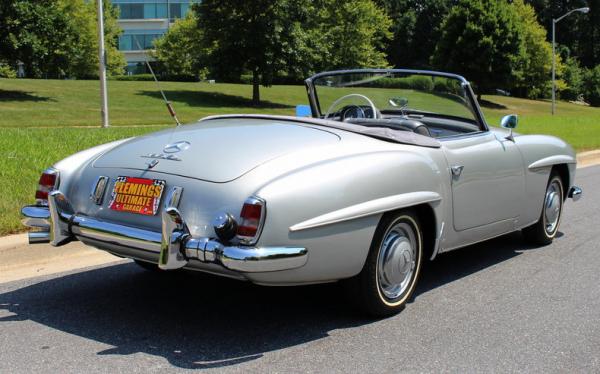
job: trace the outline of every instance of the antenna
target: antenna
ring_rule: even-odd
[[[181,124],[178,119],[174,109],[164,93],[156,76],[148,60],[146,53],[144,53],[144,60],[149,70],[152,75],[157,87],[160,92],[170,114],[173,118],[177,126],[180,126]],[[135,42],[140,50],[143,50],[138,40],[134,37]]]

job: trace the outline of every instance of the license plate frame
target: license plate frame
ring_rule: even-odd
[[[115,180],[111,194],[110,202],[108,206],[110,210],[121,212],[150,216],[155,216],[158,210],[166,184],[164,180],[157,179],[123,176],[118,176]]]

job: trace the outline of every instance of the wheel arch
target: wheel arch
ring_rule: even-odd
[[[560,177],[563,184],[563,200],[566,200],[568,196],[568,193],[570,185],[570,174],[569,169],[567,164],[557,164],[552,167],[550,176],[554,172],[556,172],[559,176]]]
[[[414,211],[419,221],[422,233],[423,249],[423,258],[432,260],[435,256],[438,239],[438,224],[435,210],[431,203],[423,203],[392,210],[385,212],[381,217],[380,222],[386,217],[407,211]]]

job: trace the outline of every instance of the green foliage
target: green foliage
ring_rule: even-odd
[[[442,34],[433,54],[431,61],[437,68],[465,75],[474,82],[479,94],[489,92],[495,88],[509,88],[514,81],[513,71],[519,71],[519,62],[523,53],[523,37],[522,28],[514,8],[504,0],[460,0],[457,6],[453,7],[443,23],[441,28]]]
[[[347,68],[374,67],[388,67],[385,51],[386,43],[392,36],[390,29],[392,22],[383,8],[378,7],[372,0],[331,0],[324,2],[324,10],[320,14],[318,29],[320,38],[320,44],[325,47],[321,52],[324,56],[318,70],[327,70]]]
[[[584,95],[585,99],[591,106],[600,107],[600,65],[597,65],[595,68],[587,70],[585,76],[584,91]]]
[[[16,78],[17,74],[15,70],[8,64],[0,62],[0,78]]]
[[[560,98],[568,100],[578,100],[579,95],[583,94],[584,80],[584,70],[580,66],[578,60],[572,57],[568,57],[563,65],[562,75],[562,79],[566,84],[566,88],[560,92]]]
[[[94,78],[98,76],[98,45],[97,22],[97,8],[95,1],[79,0],[58,0],[61,9],[64,13],[69,15],[71,29],[73,33],[73,41],[70,67],[66,75],[70,77],[85,78]],[[104,1],[104,21],[105,47],[107,58],[107,74],[112,75],[123,74],[126,64],[124,56],[118,49],[118,37],[122,31],[117,23],[118,15],[118,8],[112,6],[110,1]]]
[[[160,64],[158,71],[169,76],[177,76],[188,77],[196,79],[204,79],[206,75],[206,71],[199,66],[199,62],[202,61],[204,55],[208,54],[208,51],[202,48],[202,29],[198,25],[196,16],[194,12],[190,10],[185,18],[177,20],[163,36],[155,41],[154,45],[155,49],[152,55]]]
[[[202,29],[201,38],[205,54],[199,58],[201,66],[207,66],[212,77],[228,81],[238,81],[245,72],[251,72],[254,89],[253,99],[255,103],[259,101],[258,85],[270,86],[279,76],[291,81],[303,78],[318,70],[361,67],[386,67],[385,42],[391,35],[388,29],[392,23],[383,10],[370,0],[323,0],[319,1],[263,0],[249,2],[241,0],[205,0],[195,6],[198,28]]]
[[[552,19],[557,18],[576,8],[585,7],[590,7],[590,11],[588,14],[574,13],[563,19],[556,26],[556,42],[560,45],[567,46],[570,52],[569,55],[577,58],[583,67],[591,68],[600,62],[600,0],[526,0],[535,8],[538,17],[539,23],[545,27],[550,38],[551,37]]]
[[[546,41],[546,30],[538,23],[535,11],[530,5],[525,4],[523,0],[514,0],[512,5],[520,23],[523,45],[523,53],[519,55],[518,67],[518,71],[513,72],[515,83],[515,90],[521,97],[534,98],[547,97],[551,91],[552,48],[551,44]],[[561,72],[562,68],[559,56],[557,56],[557,71]]]
[[[94,2],[79,0],[16,0],[0,2],[0,58],[14,65],[19,61],[23,62],[27,76],[41,78],[88,77],[97,75],[97,40],[95,8]],[[105,29],[109,72],[121,72],[125,65],[124,57],[116,48],[116,40],[120,30],[116,22],[117,16],[116,11],[107,0],[105,4]]]
[[[426,1],[416,0],[377,0],[382,5],[393,22],[391,28],[393,36],[386,48],[390,64],[399,68],[413,68],[426,69],[431,67],[430,60],[431,55],[441,35],[440,29],[444,19],[452,6],[456,3],[456,0],[430,0]]]
[[[293,70],[307,70],[303,68],[312,61],[311,48],[306,47],[309,41],[309,34],[303,30],[302,23],[308,21],[308,10],[313,9],[310,1],[266,0],[245,1],[241,0],[205,0],[193,7],[198,16],[198,24],[202,29],[201,38],[203,47],[207,53],[203,62],[209,68],[211,75],[219,79],[232,80],[238,79],[244,71],[250,71],[253,75],[253,102],[260,102],[259,85],[269,86],[279,72]]]

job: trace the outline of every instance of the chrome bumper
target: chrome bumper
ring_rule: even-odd
[[[185,222],[176,208],[167,206],[162,212],[162,231],[158,232],[112,223],[75,213],[65,196],[59,191],[53,191],[48,198],[48,206],[26,206],[22,208],[23,224],[38,230],[29,233],[29,243],[49,243],[54,246],[60,246],[78,238],[89,239],[96,242],[144,251],[158,253],[158,264],[161,269],[168,270],[185,267],[191,259],[207,263],[221,264],[224,268],[238,272],[266,272],[293,269],[305,265],[308,258],[307,249],[298,247],[262,247],[228,246],[212,238],[194,238],[190,233]]]
[[[570,198],[574,201],[578,201],[581,198],[582,194],[583,193],[581,188],[576,186],[572,186],[569,190],[568,194],[568,198]]]

